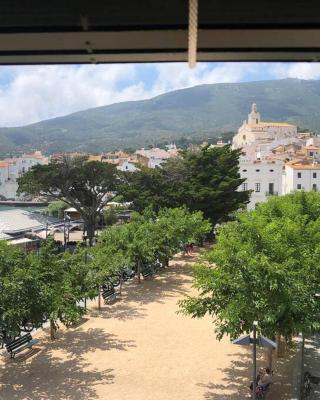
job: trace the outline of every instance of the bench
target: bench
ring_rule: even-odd
[[[102,296],[105,302],[106,303],[110,302],[116,299],[117,295],[113,287],[109,287],[111,288],[104,289],[102,293]]]
[[[136,274],[134,270],[127,266],[126,265],[122,273],[122,277],[123,281],[128,281],[126,280],[130,279],[134,278],[135,274]]]
[[[149,267],[144,267],[142,270],[142,274],[144,278],[148,277],[153,275],[153,273],[152,269],[148,266]]]
[[[16,354],[22,351],[27,348],[32,348],[32,346],[39,342],[38,341],[37,339],[33,339],[30,333],[27,334],[16,339],[5,345],[7,350],[10,354],[10,358],[14,358]]]

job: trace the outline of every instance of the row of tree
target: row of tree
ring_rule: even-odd
[[[249,192],[237,190],[244,181],[239,175],[239,150],[232,150],[230,146],[218,147],[205,146],[182,151],[178,157],[169,160],[160,168],[151,169],[141,166],[137,172],[119,172],[114,165],[95,161],[88,161],[86,157],[63,157],[58,160],[54,160],[48,165],[36,165],[18,180],[20,193],[46,196],[52,199],[59,200],[78,210],[85,223],[90,244],[94,238],[96,224],[107,202],[117,195],[121,196],[123,200],[132,202],[134,211],[142,212],[146,207],[158,212],[162,207],[172,208],[185,206],[191,211],[202,211],[205,218],[209,219],[213,226],[217,223],[227,220],[233,212],[245,206],[249,199]]]
[[[0,242],[0,333],[12,336],[18,335],[21,329],[28,329],[28,326],[39,327],[46,321],[50,321],[52,339],[59,320],[67,325],[78,320],[85,311],[83,306],[86,299],[93,299],[100,294],[100,288],[112,274],[119,273],[125,265],[137,268],[139,282],[141,269],[144,264],[159,259],[166,262],[180,249],[181,244],[188,241],[201,242],[211,228],[210,223],[204,219],[201,212],[190,213],[186,208],[162,209],[158,214],[148,210],[143,214],[134,214],[131,223],[114,226],[102,232],[98,243],[88,254],[88,249],[79,247],[74,253],[68,253],[58,254],[52,241],[45,242],[41,247],[38,255],[33,253],[26,254],[20,250],[8,245],[4,242]]]

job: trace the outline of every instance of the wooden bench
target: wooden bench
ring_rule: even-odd
[[[111,287],[104,290],[103,289],[102,296],[105,302],[106,303],[110,302],[116,299],[117,295],[113,287]]]
[[[5,345],[7,350],[10,354],[10,358],[14,358],[16,354],[22,351],[27,348],[32,348],[32,346],[39,342],[38,341],[37,339],[33,339],[30,333],[27,334],[16,339]]]

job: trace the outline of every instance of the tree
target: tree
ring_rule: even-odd
[[[51,339],[54,339],[54,335],[60,321],[67,326],[79,320],[86,310],[79,303],[88,298],[92,299],[97,296],[96,274],[86,254],[87,249],[78,248],[76,252],[72,253],[66,252],[58,255],[52,240],[48,240],[41,246],[38,256],[34,253],[25,254],[22,250],[0,241],[0,336],[4,330],[6,334],[12,337],[19,335],[21,330],[26,326],[39,327],[48,319],[50,323],[50,331]]]
[[[62,159],[50,162],[48,165],[35,165],[26,173],[18,179],[19,189],[19,193],[25,193],[50,196],[55,199],[61,200],[77,210],[83,219],[86,226],[90,245],[91,245],[94,236],[97,219],[106,203],[110,200],[111,192],[115,189],[116,181],[116,167],[112,164],[95,161],[87,161],[86,156],[71,157],[64,156]]]
[[[0,334],[2,333],[6,336],[13,337],[17,336],[26,324],[31,322],[33,326],[37,327],[41,326],[46,309],[44,305],[44,297],[41,288],[41,283],[34,267],[34,259],[32,255],[26,255],[21,249],[8,245],[5,241],[0,241]]]
[[[56,201],[49,204],[47,209],[46,211],[49,215],[50,216],[62,219],[64,218],[64,209],[65,211],[68,207],[68,203],[67,205],[64,201]]]
[[[118,220],[117,214],[114,207],[110,207],[106,209],[105,209],[103,213],[103,217],[105,225],[110,226],[116,224]]]
[[[238,213],[235,221],[223,225],[219,231],[217,244],[194,268],[194,286],[200,291],[197,297],[189,297],[180,302],[182,312],[195,317],[202,317],[208,313],[213,317],[218,338],[228,335],[233,338],[250,331],[255,320],[259,323],[259,329],[262,334],[272,338],[280,334],[289,342],[293,335],[301,332],[305,333],[318,331],[320,327],[319,313],[320,305],[315,296],[320,286],[320,193],[308,193],[300,192],[281,197],[274,197],[259,206],[255,211]]]
[[[149,205],[156,211],[163,207],[172,208],[186,205],[190,211],[202,211],[205,218],[209,218],[213,225],[229,218],[231,213],[244,206],[249,200],[249,191],[238,191],[239,186],[244,182],[239,173],[239,162],[240,150],[231,150],[230,146],[216,147],[205,146],[181,152],[179,157],[167,161],[162,168],[149,169],[145,168],[130,174],[124,172],[122,176],[122,182],[118,190],[124,197],[126,201],[133,201],[134,208],[140,212]]]
[[[201,212],[190,213],[186,208],[181,208],[177,209],[163,209],[157,214],[148,208],[143,214],[133,214],[131,222],[127,224],[112,227],[104,231],[101,237],[101,243],[97,250],[100,255],[98,258],[100,265],[112,265],[117,269],[126,264],[137,266],[137,270],[138,282],[140,282],[140,273],[145,262],[152,262],[158,259],[166,261],[179,251],[182,243],[189,241],[195,242],[199,239],[202,239],[211,228],[210,222],[204,220]]]

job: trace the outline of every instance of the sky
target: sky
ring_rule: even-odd
[[[90,108],[125,101],[147,99],[169,91],[205,84],[229,82],[238,82],[288,78],[311,79],[320,79],[320,63],[248,63],[198,63],[196,69],[190,69],[186,63],[129,64],[89,65],[11,66],[0,66],[0,126],[20,126]]]

